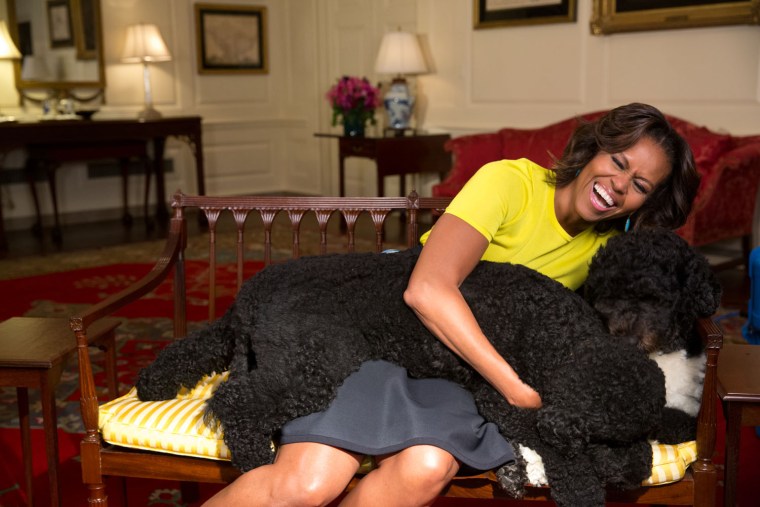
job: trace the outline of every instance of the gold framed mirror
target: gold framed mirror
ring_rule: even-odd
[[[105,85],[101,12],[99,0],[5,0],[9,30],[13,39],[23,56],[21,60],[15,62],[15,82],[23,101],[27,99],[36,100],[27,93],[37,90],[55,94],[60,97],[71,97],[81,101],[92,100],[102,95]]]

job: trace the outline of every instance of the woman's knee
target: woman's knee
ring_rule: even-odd
[[[400,474],[403,480],[416,488],[439,491],[455,476],[459,468],[459,462],[448,452],[435,446],[422,445],[410,447],[401,452],[396,456]]]
[[[289,473],[275,484],[274,497],[282,499],[287,506],[314,507],[325,506],[340,495],[345,488],[344,484],[331,480],[328,473],[321,473],[317,474],[312,472],[308,474]]]
[[[285,500],[284,504],[309,507],[326,505],[336,498],[342,493],[358,467],[359,462],[356,456],[341,450],[326,446],[302,445],[295,444],[280,455],[273,466],[277,470],[272,482],[273,496]]]

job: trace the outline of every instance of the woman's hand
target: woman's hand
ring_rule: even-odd
[[[542,405],[542,401],[537,391],[521,381],[519,381],[520,385],[515,389],[510,390],[510,391],[506,398],[509,403],[515,407],[529,409],[539,409]]]
[[[488,245],[487,239],[479,232],[460,218],[445,213],[437,222],[424,247],[410,278],[409,284],[404,294],[405,301],[427,328],[449,348],[468,363],[490,383],[510,404],[522,408],[539,408],[542,402],[537,392],[524,383],[483,333],[470,308],[459,290],[461,284],[479,262]]]

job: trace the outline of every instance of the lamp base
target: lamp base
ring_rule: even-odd
[[[414,97],[412,97],[406,82],[404,78],[395,78],[384,98],[384,104],[388,115],[389,123],[389,127],[398,130],[402,130],[409,129],[414,103]]]
[[[162,114],[151,106],[147,106],[138,113],[138,120],[142,121],[158,119],[162,117]]]

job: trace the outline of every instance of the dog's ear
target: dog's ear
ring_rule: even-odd
[[[681,304],[690,308],[699,317],[708,317],[714,314],[720,304],[722,291],[721,286],[716,277],[706,258],[690,246],[685,247],[689,250],[685,252],[686,258],[684,274],[686,278],[683,291]]]

